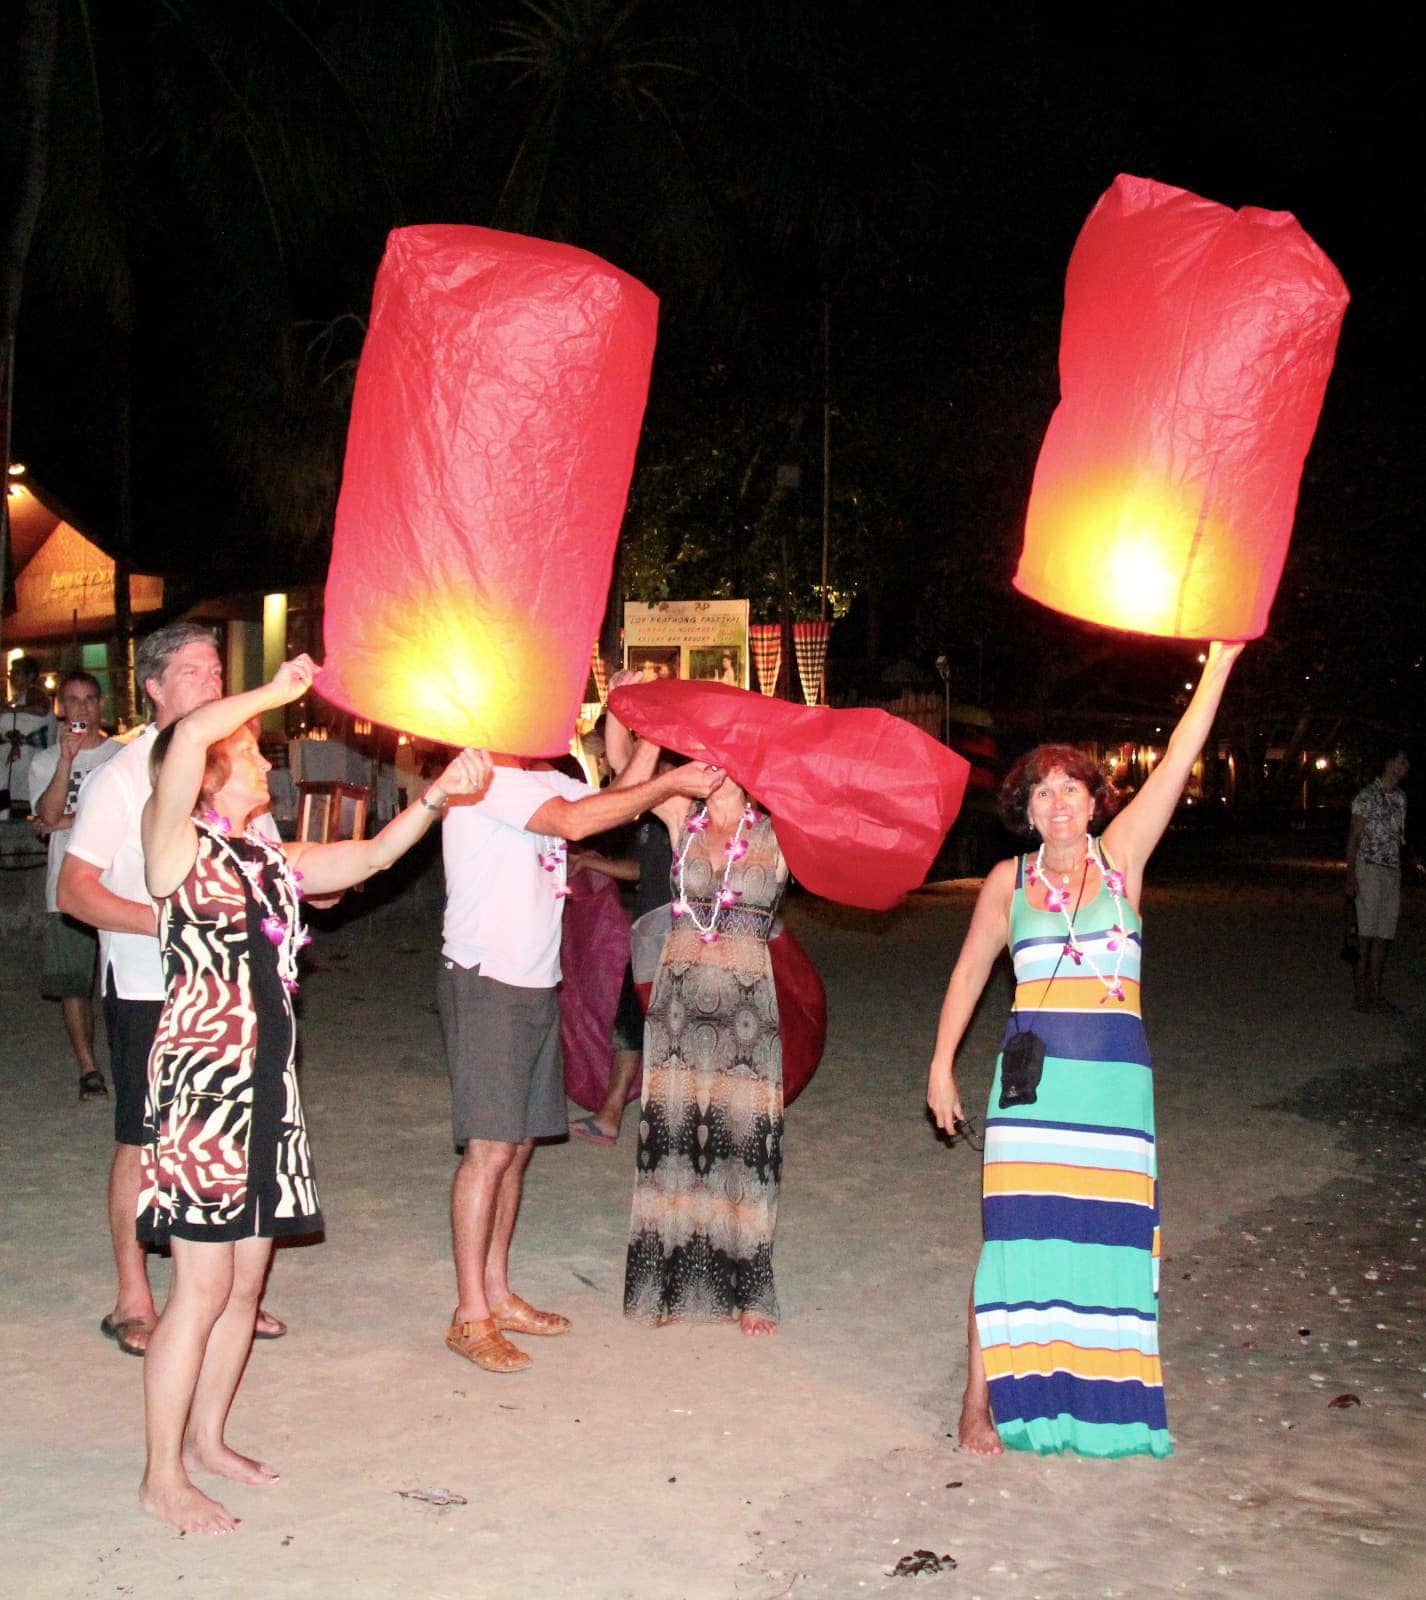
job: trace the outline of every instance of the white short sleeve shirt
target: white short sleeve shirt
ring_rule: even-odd
[[[99,882],[121,898],[154,905],[145,884],[141,834],[142,811],[152,788],[148,762],[157,730],[151,722],[83,783],[68,848],[69,853],[101,869]],[[99,929],[102,987],[125,1000],[162,1000],[165,996],[160,946],[157,937]],[[270,815],[263,813],[253,825],[276,841],[278,835]]]
[[[79,793],[86,778],[105,763],[123,747],[119,741],[108,738],[93,748],[80,750],[71,764],[63,815],[72,817],[76,812]],[[70,841],[72,829],[61,828],[49,834],[46,885],[46,909],[52,913],[57,911],[56,895],[58,879],[64,855]],[[60,753],[59,746],[38,752],[29,769],[30,805],[32,812],[57,772]]]
[[[465,969],[479,967],[482,975],[519,988],[549,988],[558,983],[563,900],[555,897],[560,875],[546,871],[539,858],[553,841],[525,830],[526,823],[552,796],[577,801],[598,791],[556,772],[497,767],[486,793],[473,804],[451,806],[444,819],[442,843],[446,885],[443,955]]]

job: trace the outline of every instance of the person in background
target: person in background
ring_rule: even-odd
[[[0,808],[24,816],[30,792],[29,768],[34,756],[58,743],[58,729],[50,697],[43,684],[40,664],[34,658],[22,655],[15,658],[9,665],[10,699],[5,709],[0,734],[5,741],[4,770],[0,774]]]
[[[63,677],[58,693],[65,726],[56,745],[37,754],[29,770],[30,797],[35,833],[47,841],[46,916],[40,994],[58,1003],[79,1074],[79,1100],[107,1098],[108,1089],[94,1054],[94,1016],[92,998],[98,946],[93,928],[60,913],[56,897],[59,877],[83,782],[122,747],[108,738],[100,724],[101,684],[91,673],[76,670]]]
[[[1359,949],[1354,971],[1354,1009],[1359,1012],[1394,1012],[1399,1009],[1382,995],[1382,979],[1387,950],[1394,939],[1399,915],[1402,853],[1406,838],[1406,798],[1401,786],[1411,767],[1406,750],[1394,744],[1383,762],[1379,776],[1357,793],[1352,802],[1346,853],[1345,893],[1354,900]]]
[[[626,963],[614,1022],[610,1079],[606,1097],[597,1111],[570,1123],[571,1136],[603,1146],[617,1143],[630,1090],[642,1063],[644,1014],[635,989],[632,966]],[[570,852],[569,872],[588,870],[634,885],[633,921],[669,904],[672,851],[667,828],[651,811],[635,819],[632,831],[632,855],[610,858],[588,851]],[[612,713],[605,714],[604,751],[611,769],[616,775],[624,770],[634,750],[634,739]],[[626,669],[615,673],[609,680],[609,690],[643,681],[641,673]],[[661,756],[656,771],[668,771],[674,763]]]

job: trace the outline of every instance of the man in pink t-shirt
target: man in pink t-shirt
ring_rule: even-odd
[[[658,747],[640,744],[614,786],[601,792],[549,770],[547,764],[496,755],[493,782],[474,803],[450,805],[442,830],[447,893],[438,999],[452,1088],[453,1136],[461,1157],[452,1185],[451,1215],[458,1302],[446,1339],[448,1347],[487,1371],[510,1373],[530,1365],[530,1356],[504,1337],[508,1333],[549,1336],[567,1331],[568,1317],[535,1309],[511,1291],[508,1278],[509,1250],[526,1170],[535,1141],[567,1134],[557,1001],[566,843],[616,827],[674,795],[704,798],[721,784],[722,772],[693,762],[654,777]]]

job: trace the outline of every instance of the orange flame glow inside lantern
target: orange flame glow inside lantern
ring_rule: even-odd
[[[614,548],[628,492],[654,348],[657,300],[644,286],[595,257],[574,248],[474,227],[432,226],[396,230],[387,241],[357,379],[326,594],[324,667],[316,686],[325,697],[355,714],[439,741],[525,755],[553,754],[567,748],[589,669],[590,649],[605,603]]]
[[[1053,608],[1095,623],[1158,636],[1240,639],[1263,633],[1288,547],[1302,466],[1315,429],[1348,295],[1338,272],[1290,214],[1249,208],[1239,211],[1148,180],[1122,175],[1100,200],[1081,231],[1068,269],[1060,356],[1061,396],[1038,460],[1015,587]]]

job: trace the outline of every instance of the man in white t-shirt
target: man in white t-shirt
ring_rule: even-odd
[[[30,792],[29,769],[36,755],[55,746],[58,739],[58,728],[49,694],[43,686],[40,664],[32,657],[21,655],[9,662],[8,677],[12,699],[4,706],[0,725],[0,808],[7,815],[23,816]]]
[[[60,1002],[62,1019],[79,1069],[79,1099],[107,1098],[107,1085],[95,1059],[92,994],[97,947],[93,929],[64,916],[57,908],[56,890],[81,786],[86,778],[122,747],[108,738],[99,722],[102,692],[98,679],[86,671],[73,671],[64,676],[58,690],[64,725],[58,744],[35,755],[29,769],[29,799],[36,833],[47,840],[46,917],[41,979],[41,996]]]
[[[155,713],[152,721],[84,784],[57,884],[58,910],[99,930],[101,985],[114,1091],[116,1147],[109,1178],[108,1211],[118,1282],[114,1309],[101,1320],[101,1331],[127,1353],[142,1357],[157,1317],[147,1274],[147,1256],[136,1235],[142,1134],[148,1061],[164,998],[164,981],[154,905],[146,889],[140,831],[141,814],[151,789],[149,756],[156,733],[191,710],[222,696],[222,665],[209,630],[181,621],[146,637],[136,656],[135,673]],[[279,1338],[287,1328],[267,1311],[260,1311],[255,1338]]]
[[[530,1357],[504,1337],[508,1332],[546,1336],[566,1332],[570,1320],[556,1313],[535,1310],[510,1290],[507,1261],[525,1173],[535,1140],[567,1134],[557,1002],[566,841],[601,833],[676,795],[703,799],[722,783],[722,772],[693,762],[654,777],[658,747],[640,744],[614,787],[601,791],[548,770],[546,764],[496,755],[493,782],[473,804],[452,803],[442,826],[446,900],[438,999],[452,1089],[454,1140],[462,1155],[452,1183],[451,1212],[458,1304],[445,1340],[449,1348],[488,1371],[509,1373],[530,1365]]]

